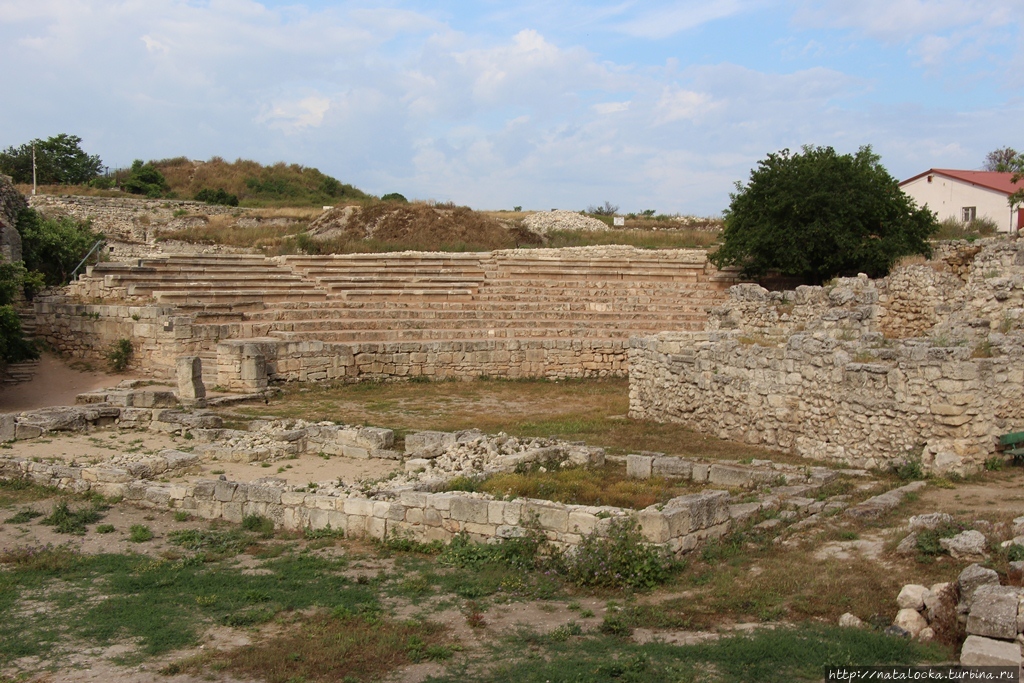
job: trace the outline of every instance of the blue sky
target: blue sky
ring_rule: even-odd
[[[411,198],[449,200],[476,208],[579,209],[608,200],[629,212],[647,209],[714,216],[727,206],[732,189],[766,153],[807,144],[831,145],[846,153],[870,143],[894,177],[905,178],[932,167],[979,168],[987,152],[1003,145],[1024,149],[1024,0],[753,0],[560,2],[363,2],[236,0],[0,0],[0,148],[63,132],[80,135],[84,148],[111,166],[170,156],[245,158],[310,165],[376,195],[396,191]]]

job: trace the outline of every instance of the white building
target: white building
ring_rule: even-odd
[[[932,169],[899,183],[900,188],[920,205],[926,205],[937,214],[940,221],[951,217],[965,222],[978,218],[987,218],[995,222],[1002,233],[1024,229],[1024,208],[1018,205],[1011,208],[1008,202],[1009,196],[1018,190],[1024,189],[1024,181],[1014,184],[1011,179],[1012,173],[980,171],[968,171],[945,169]]]

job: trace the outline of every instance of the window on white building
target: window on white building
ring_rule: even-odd
[[[975,220],[976,216],[976,207],[973,206],[969,207],[963,207],[962,212],[962,221],[965,223]]]

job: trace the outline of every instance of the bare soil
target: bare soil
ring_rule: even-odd
[[[139,379],[135,374],[113,374],[93,369],[74,368],[67,362],[48,353],[43,353],[32,381],[0,387],[0,412],[16,412],[52,406],[74,405],[76,396],[81,393],[114,385],[125,379]]]

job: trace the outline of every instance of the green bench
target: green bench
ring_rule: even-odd
[[[1015,463],[1021,462],[1024,458],[1024,432],[1015,432],[1002,435],[999,441],[1001,451],[1005,454],[1011,455],[1014,459]]]

